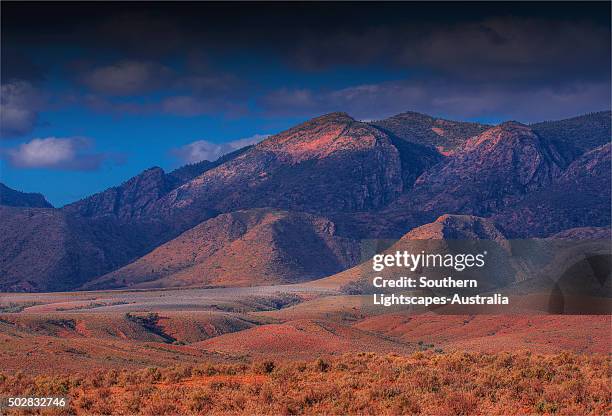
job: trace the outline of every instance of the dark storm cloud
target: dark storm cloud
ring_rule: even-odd
[[[557,119],[609,108],[610,98],[609,82],[576,83],[562,86],[545,86],[525,88],[517,88],[497,83],[465,85],[446,81],[410,80],[375,84],[367,84],[334,90],[290,89],[280,89],[271,93],[262,99],[261,104],[262,110],[272,116],[309,116],[336,111],[345,111],[359,119],[379,119],[414,109],[425,113],[459,119],[467,119],[487,117],[501,119],[512,119],[524,122],[539,121],[549,119]]]
[[[38,122],[38,114],[44,103],[43,95],[31,82],[20,80],[13,80],[2,84],[0,88],[0,139],[12,138],[24,135],[30,133]]]
[[[256,103],[258,115],[312,115],[339,110],[353,112],[357,117],[372,118],[412,110],[466,117],[482,117],[497,114],[525,120],[556,117],[609,107],[610,71],[610,3],[292,3],[78,3],[37,3],[34,13],[29,3],[3,3],[2,51],[21,51],[8,56],[9,64],[3,63],[3,91],[12,91],[2,105],[6,131],[12,135],[26,134],[35,125],[40,108],[23,85],[32,86],[46,76],[40,68],[51,70],[61,68],[75,89],[62,94],[97,111],[137,114],[167,114],[189,117],[205,114],[244,115],[249,111],[247,102]],[[354,81],[351,87],[330,85],[325,79],[326,71],[359,67],[377,74],[391,70],[405,73],[404,79],[379,83]],[[272,83],[265,73],[266,87],[259,86],[258,74],[248,81],[236,72],[247,72],[240,62],[244,54],[251,54],[277,71]],[[299,87],[284,85],[283,69],[294,78],[320,76],[321,86]],[[28,56],[46,48],[58,53],[40,55],[49,62],[37,67]],[[24,84],[12,84],[6,75]]]
[[[2,84],[4,84],[12,81],[21,80],[32,83],[36,83],[44,80],[45,76],[42,68],[36,64],[23,53],[8,45],[2,45],[0,62],[2,62],[2,70],[0,71]]]
[[[321,70],[340,65],[370,65],[383,62],[387,66],[430,71],[435,76],[452,76],[455,82],[470,80],[509,82],[575,79],[606,79],[610,77],[609,59],[610,44],[609,27],[588,21],[559,21],[547,19],[507,17],[496,17],[481,20],[448,24],[417,24],[394,27],[369,28],[332,34],[324,38],[315,34],[303,36],[290,56],[293,63],[306,69]]]
[[[81,82],[95,92],[107,95],[116,95],[121,96],[134,95],[151,92],[163,86],[172,77],[172,71],[164,65],[149,61],[123,60],[112,64],[100,66],[81,74]]]

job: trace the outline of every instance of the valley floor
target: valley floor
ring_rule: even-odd
[[[244,288],[20,294],[0,294],[0,396],[54,394],[70,396],[68,413],[91,414],[283,413],[442,414],[606,414],[611,397],[608,380],[610,376],[611,317],[607,315],[547,315],[542,313],[493,315],[445,315],[424,311],[381,310],[374,308],[362,296],[342,294],[334,288],[303,285]]]

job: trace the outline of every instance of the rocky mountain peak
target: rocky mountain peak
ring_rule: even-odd
[[[137,217],[143,214],[146,207],[168,192],[173,185],[173,181],[165,174],[164,170],[158,167],[152,167],[131,178],[119,186],[111,188],[105,191],[68,205],[63,208],[66,212],[77,213],[86,217],[100,217],[112,215],[122,219],[127,219]]]
[[[377,129],[367,124],[356,121],[345,113],[331,113],[308,121],[284,132],[280,133],[265,140],[256,146],[260,150],[273,152],[288,161],[299,162],[310,159],[319,159],[327,157],[338,151],[353,151],[372,147],[380,141],[386,140],[386,136]]]
[[[485,144],[489,146],[497,146],[505,142],[512,145],[515,142],[522,139],[525,140],[538,140],[538,136],[527,126],[518,122],[512,121],[508,121],[491,128],[483,132],[483,133],[468,140],[462,150],[469,150]]]

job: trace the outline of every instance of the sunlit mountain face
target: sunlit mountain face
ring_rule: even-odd
[[[2,6],[2,65],[0,149],[0,181],[17,191],[41,193],[57,208],[119,184],[155,166],[168,173],[183,165],[194,165],[174,177],[154,179],[158,196],[208,169],[203,165],[311,119],[338,111],[382,129],[389,146],[398,147],[398,137],[420,135],[422,145],[435,148],[439,154],[403,146],[397,157],[381,149],[389,167],[377,191],[354,201],[342,195],[339,206],[386,206],[419,174],[440,157],[448,157],[462,141],[504,121],[514,120],[525,124],[560,119],[610,109],[610,5],[606,3],[490,3],[466,4],[440,3],[276,4],[138,3],[37,4],[4,2]],[[570,145],[557,149],[564,162],[545,159],[551,174],[583,153]],[[297,145],[289,150],[315,161],[307,149]],[[420,156],[417,164],[409,164],[407,154]],[[370,137],[364,129],[351,133]],[[405,169],[394,173],[396,162]]]

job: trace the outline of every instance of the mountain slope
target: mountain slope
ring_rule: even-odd
[[[365,258],[360,259],[363,263],[334,275],[311,282],[308,285],[319,287],[338,289],[343,288],[350,293],[355,290],[359,292],[372,288],[370,279],[374,277],[371,259],[375,254],[384,253],[392,254],[399,250],[405,250],[416,253],[424,250],[429,253],[442,253],[449,252],[445,240],[452,240],[456,242],[467,241],[488,240],[502,247],[506,246],[505,237],[490,219],[467,215],[454,215],[444,214],[431,223],[414,228],[392,244],[383,245],[384,241],[379,242],[380,247],[376,247],[376,241],[372,241],[373,245],[369,247],[364,246],[363,253]],[[392,277],[398,272],[392,268],[376,273],[377,276]]]
[[[6,206],[21,207],[44,208],[50,208],[53,206],[48,202],[47,202],[43,195],[39,193],[26,193],[20,192],[0,183],[0,205]]]
[[[0,291],[49,291],[73,289],[87,280],[130,260],[138,246],[138,239],[129,240],[129,230],[122,227],[115,227],[112,223],[100,224],[97,228],[78,217],[71,216],[57,209],[0,207],[0,280]]]
[[[466,142],[463,147],[454,154],[430,169],[418,178],[413,189],[390,208],[391,211],[399,209],[403,210],[427,212],[433,217],[446,213],[486,216],[535,190],[548,186],[556,177],[560,176],[565,163],[553,145],[548,141],[538,136],[529,127],[510,121],[490,129]]]
[[[452,121],[439,118],[435,118],[427,115],[414,112],[405,112],[383,120],[370,123],[406,141],[434,147],[443,154],[448,154],[452,153],[464,143],[467,139],[480,134],[491,126],[484,124],[465,122]]]
[[[567,160],[573,160],[582,154],[595,148],[606,144],[610,142],[612,135],[611,123],[612,117],[612,112],[608,111],[593,113],[562,120],[541,122],[529,125],[538,135],[551,141]]]
[[[84,288],[113,287],[156,287],[221,285],[230,286],[261,284],[272,284],[303,281],[335,273],[354,264],[360,249],[356,241],[336,236],[334,224],[327,219],[308,214],[264,209],[255,209],[220,215],[198,225],[132,263],[88,284]]]
[[[402,162],[400,151],[394,145],[388,135],[365,123],[357,122],[344,113],[332,113],[309,121],[289,130],[268,138],[234,159],[205,173],[171,192],[158,203],[158,209],[168,211],[196,206],[225,212],[266,206],[278,208],[327,214],[333,212],[348,212],[374,209],[384,206],[398,197],[404,187],[403,178],[416,177],[426,166],[417,158],[418,150],[414,156],[418,163]]]
[[[611,214],[610,210],[611,202],[611,144],[607,144],[586,153],[571,164],[557,180],[549,187],[538,191],[528,196],[514,206],[508,208],[495,215],[495,221],[500,224],[507,235],[514,238],[518,238],[530,236],[547,236],[568,229],[578,227],[609,227],[611,222]]]
[[[128,180],[119,186],[111,188],[77,202],[68,205],[63,208],[64,211],[86,217],[94,217],[114,216],[122,220],[136,220],[145,215],[151,204],[171,190],[177,183],[159,167],[153,167]]]

